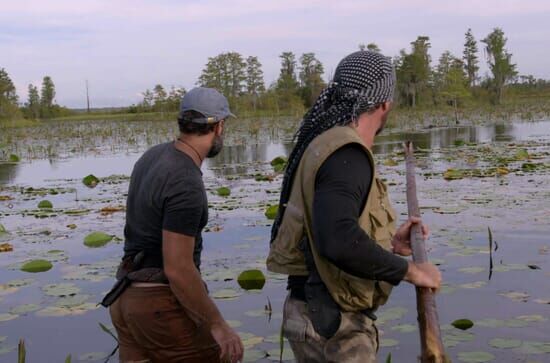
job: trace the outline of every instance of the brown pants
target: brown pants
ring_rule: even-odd
[[[191,363],[220,362],[218,345],[208,331],[196,325],[187,315],[168,286],[156,286],[152,287],[129,287],[115,302],[110,308],[110,313],[113,324],[117,330],[120,347],[119,357],[121,362],[137,362],[170,363],[182,362]]]
[[[341,324],[336,333],[329,339],[325,339],[316,332],[309,317],[306,303],[288,296],[285,302],[283,316],[283,334],[288,340],[298,363],[375,363],[378,346],[378,332],[373,321],[361,313],[343,312],[341,316]]]

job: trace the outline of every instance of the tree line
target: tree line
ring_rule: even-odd
[[[550,82],[527,75],[519,75],[511,53],[506,47],[507,39],[502,29],[496,28],[478,43],[470,28],[465,34],[462,56],[458,56],[447,50],[443,52],[433,66],[430,51],[431,45],[429,36],[420,36],[410,43],[410,50],[403,49],[393,59],[397,76],[397,102],[399,106],[407,108],[426,107],[448,105],[456,108],[467,101],[478,102],[485,102],[497,105],[503,102],[504,92],[507,87],[514,87],[520,90],[550,89]],[[244,56],[236,52],[226,52],[209,58],[198,79],[197,85],[216,88],[228,98],[231,105],[236,111],[267,111],[275,113],[301,112],[312,105],[318,95],[326,84],[323,78],[324,67],[313,52],[302,54],[299,58],[293,52],[287,51],[279,55],[281,64],[278,78],[266,87],[263,76],[262,65],[256,56]],[[479,75],[480,63],[480,46],[485,55],[489,73],[483,76]],[[359,44],[358,49],[382,52],[376,43]],[[143,105],[149,104],[146,100],[149,91],[145,91]]]
[[[428,107],[446,105],[456,108],[467,102],[489,102],[496,105],[502,103],[507,88],[511,87],[521,91],[545,89],[550,91],[550,81],[538,79],[530,75],[519,75],[511,53],[507,48],[507,39],[502,29],[496,28],[478,43],[470,28],[465,34],[462,56],[458,56],[448,51],[443,52],[433,67],[430,52],[431,45],[429,36],[419,36],[410,43],[410,50],[403,49],[393,59],[397,76],[397,104],[405,108]],[[280,72],[276,80],[266,85],[260,60],[255,56],[244,56],[236,52],[224,52],[208,59],[197,81],[197,85],[216,88],[226,96],[236,113],[260,112],[274,114],[298,114],[310,107],[326,84],[323,75],[325,70],[322,63],[313,52],[304,53],[299,56],[290,51],[280,53]],[[5,69],[0,68],[0,119],[10,119],[22,114],[26,118],[32,119],[58,117],[68,114],[69,110],[55,103],[55,85],[49,76],[44,77],[40,91],[32,83],[28,87],[27,103],[20,104],[14,85]],[[181,98],[186,92],[185,88],[172,86],[168,88],[158,84],[142,93],[143,99],[123,111],[132,113],[151,112],[169,113],[177,111]],[[489,72],[483,76],[479,75],[480,63],[480,46],[484,52]],[[382,52],[376,43],[359,44],[358,49]]]
[[[55,101],[56,94],[54,81],[48,76],[43,77],[43,79],[40,90],[33,84],[28,84],[28,91],[27,102],[23,104],[19,104],[19,98],[16,92],[16,88],[8,74],[4,68],[0,68],[0,119],[11,119],[16,118],[22,115],[28,119],[44,119],[68,115],[71,112],[66,108],[57,104]]]

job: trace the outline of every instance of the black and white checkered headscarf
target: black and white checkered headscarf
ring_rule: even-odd
[[[371,51],[358,51],[347,56],[341,61],[336,69],[333,81],[323,90],[312,107],[305,115],[295,137],[297,142],[290,155],[283,181],[279,207],[279,213],[272,227],[272,240],[276,237],[290,194],[294,176],[304,152],[311,141],[325,131],[337,125],[343,126],[356,121],[361,114],[372,110],[382,103],[393,100],[395,84],[395,72],[390,58]]]

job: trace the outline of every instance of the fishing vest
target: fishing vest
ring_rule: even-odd
[[[339,305],[343,311],[356,311],[375,308],[387,302],[392,286],[385,282],[361,278],[347,273],[336,266],[320,255],[313,240],[312,222],[313,218],[313,204],[316,176],[319,169],[328,157],[343,146],[349,144],[358,144],[363,148],[369,159],[373,168],[373,177],[367,201],[359,218],[359,226],[381,246],[387,250],[391,250],[391,241],[395,231],[396,214],[390,203],[386,185],[378,177],[375,170],[375,164],[371,153],[355,130],[348,126],[336,126],[316,137],[307,148],[296,171],[289,199],[277,235],[270,245],[270,250],[267,260],[267,270],[274,272],[289,275],[305,276],[309,275],[300,241],[307,237],[317,270],[332,297]]]

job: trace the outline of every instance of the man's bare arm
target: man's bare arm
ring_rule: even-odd
[[[163,230],[163,251],[164,271],[169,281],[171,289],[180,303],[190,315],[197,324],[205,324],[220,347],[221,351],[220,356],[228,358],[232,363],[242,360],[244,349],[239,337],[227,324],[214,303],[209,296],[200,274],[193,261],[193,252],[196,238],[186,235]]]

